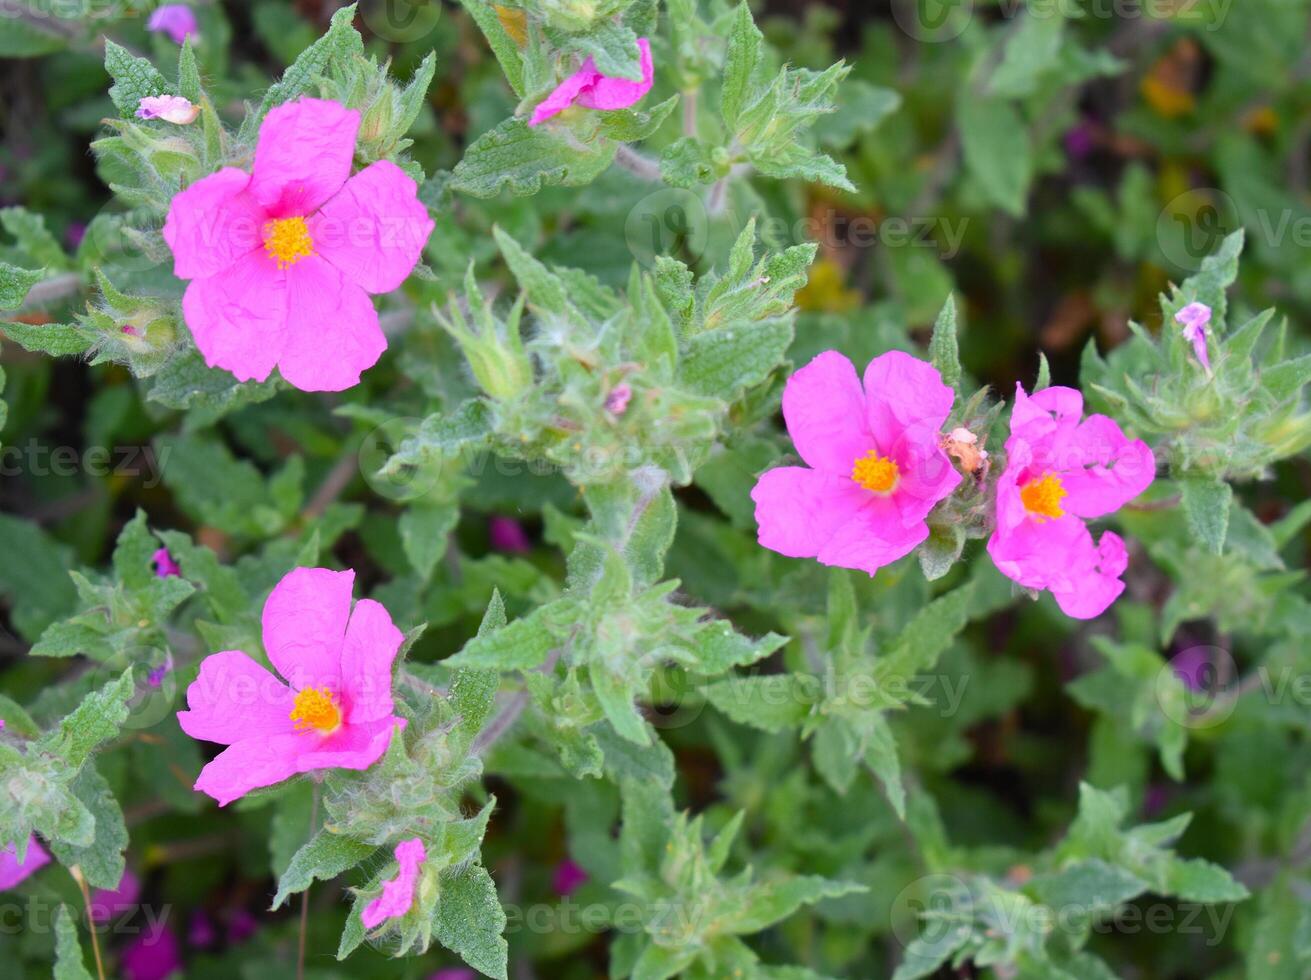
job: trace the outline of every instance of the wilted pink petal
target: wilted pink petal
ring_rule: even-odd
[[[649,39],[642,38],[637,41],[643,78],[639,81],[605,76],[598,71],[593,58],[588,58],[580,69],[567,78],[536,107],[529,121],[529,126],[537,126],[573,105],[604,111],[629,108],[646,96],[652,87],[654,79],[654,70]]]
[[[373,929],[387,919],[402,916],[411,908],[420,867],[427,855],[421,839],[416,837],[402,842],[395,847],[394,854],[399,867],[396,877],[384,882],[382,893],[365,907],[361,914],[361,920],[366,929]]]
[[[1207,340],[1208,328],[1212,315],[1211,307],[1199,302],[1195,302],[1187,305],[1175,315],[1175,319],[1182,327],[1181,333],[1184,339],[1192,343],[1196,357],[1209,376],[1211,369]]]
[[[148,120],[157,119],[177,125],[186,125],[194,122],[199,113],[200,109],[185,98],[178,96],[165,95],[161,96],[142,97],[135,115],[139,118]]]
[[[190,7],[184,4],[167,4],[157,8],[151,15],[147,22],[147,31],[166,33],[176,44],[182,45],[188,36],[198,34],[198,25],[194,14]]]
[[[351,588],[355,573],[297,567],[281,580],[265,604],[262,619],[264,646],[272,662],[290,686],[240,651],[224,651],[207,657],[187,692],[188,710],[177,713],[181,728],[194,738],[229,746],[203,768],[194,788],[215,798],[223,806],[256,788],[276,784],[296,774],[329,768],[366,769],[382,756],[394,734],[405,726],[405,720],[392,714],[391,666],[402,639],[381,604],[362,599],[351,616]]]
[[[883,354],[868,365],[862,386],[851,363],[838,352],[823,352],[789,379],[783,395],[783,416],[798,452],[809,467],[780,467],[762,474],[752,492],[761,545],[790,557],[816,557],[822,564],[864,570],[871,574],[909,553],[929,535],[925,518],[937,503],[951,494],[963,479],[942,448],[940,430],[950,412],[955,395],[931,365],[898,351]]]
[[[519,522],[511,518],[498,515],[494,515],[488,519],[488,530],[491,547],[496,551],[513,554],[521,554],[531,552],[532,546],[527,534]]]
[[[51,857],[34,835],[28,839],[27,849],[21,864],[17,858],[17,848],[15,844],[10,844],[0,851],[0,890],[12,888],[50,862]]]

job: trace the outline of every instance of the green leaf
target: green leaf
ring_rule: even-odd
[[[328,31],[300,54],[278,82],[269,88],[257,112],[248,114],[242,128],[242,134],[250,134],[270,109],[305,94],[332,63],[344,63],[348,56],[362,50],[362,39],[353,26],[357,4],[351,4],[338,10],[333,14]]]
[[[59,269],[68,267],[68,261],[62,248],[46,227],[44,216],[29,211],[25,208],[16,206],[0,209],[0,224],[15,240],[18,248],[36,264],[48,268]]]
[[[626,739],[640,745],[649,745],[651,738],[647,724],[635,706],[636,688],[632,678],[611,671],[601,666],[595,666],[588,672],[592,687],[600,703],[607,720],[613,725],[616,732]]]
[[[128,716],[127,703],[134,694],[133,671],[129,666],[117,679],[86,695],[76,709],[61,720],[58,726],[35,743],[38,751],[60,757],[71,772],[79,769],[100,744],[117,736],[122,725]]]
[[[268,400],[279,391],[281,384],[274,376],[263,382],[238,382],[231,372],[207,366],[197,350],[180,351],[169,359],[152,377],[148,395],[149,400],[171,408],[188,411],[183,425],[190,431],[210,424],[239,407]]]
[[[526,94],[523,62],[517,46],[505,29],[492,6],[482,0],[460,0],[461,4],[478,26],[486,38],[516,96],[523,98]]]
[[[790,318],[777,318],[750,324],[733,325],[702,333],[692,338],[683,355],[681,365],[681,379],[694,392],[730,400],[743,390],[761,383],[783,362],[794,335],[794,327]]]
[[[447,501],[436,505],[418,504],[408,508],[402,513],[398,523],[403,547],[411,565],[425,581],[430,578],[437,563],[446,551],[449,536],[459,519],[459,507],[457,502]]]
[[[590,183],[610,166],[616,151],[616,143],[602,139],[590,146],[572,143],[549,127],[530,127],[524,120],[511,118],[480,136],[468,148],[453,173],[449,187],[475,197],[490,198],[507,189],[513,196],[530,196],[549,186],[580,186]]]
[[[162,75],[148,60],[134,56],[124,48],[110,40],[106,39],[104,65],[106,71],[115,82],[109,89],[109,95],[122,118],[129,119],[134,117],[142,98],[161,95],[169,92],[169,85]]]
[[[1176,859],[1171,862],[1165,881],[1171,892],[1184,901],[1209,904],[1214,903],[1226,903],[1242,901],[1250,897],[1248,889],[1233,878],[1225,868],[1202,859]]]
[[[1033,161],[1027,126],[1011,104],[999,98],[987,98],[968,93],[961,97],[958,118],[965,166],[989,200],[1017,218],[1025,213],[1029,188],[1033,175]]]
[[[734,129],[753,89],[754,77],[760,58],[763,36],[754,23],[750,7],[742,1],[733,13],[723,72],[721,95],[721,110],[725,123],[730,130]]]
[[[448,666],[484,670],[526,670],[540,665],[557,642],[553,633],[547,626],[548,607],[540,607],[527,616],[471,639],[459,652],[445,661]]]
[[[50,842],[51,851],[65,867],[79,866],[90,887],[112,891],[118,888],[125,869],[124,853],[129,839],[121,809],[109,785],[93,765],[84,765],[71,786],[71,790],[95,819],[94,840],[84,848],[57,840]]]
[[[1230,510],[1233,498],[1233,488],[1225,481],[1198,476],[1180,479],[1183,507],[1188,519],[1189,526],[1198,541],[1215,554],[1223,553],[1228,528]]]
[[[740,917],[728,924],[727,931],[733,934],[748,934],[757,932],[787,918],[804,905],[810,905],[827,898],[833,898],[867,890],[865,886],[850,882],[836,881],[813,875],[784,878],[780,881],[760,882],[749,890],[748,907]]]
[[[1064,915],[1076,910],[1080,914],[1096,914],[1110,912],[1146,891],[1149,884],[1127,870],[1096,859],[1089,859],[1072,864],[1056,872],[1040,875],[1032,879],[1027,887],[1043,904]]]
[[[801,725],[820,701],[819,679],[793,674],[773,674],[752,676],[738,676],[706,686],[703,691],[714,706],[733,720],[769,732],[776,732]]]
[[[959,355],[957,311],[955,297],[951,294],[943,307],[935,322],[929,347],[930,360],[941,376],[944,383],[955,389],[959,389],[962,372]]]
[[[920,980],[936,973],[971,936],[973,931],[967,926],[963,925],[945,929],[941,923],[934,923],[929,939],[922,936],[916,938],[906,948],[902,960],[893,975],[892,980]]]
[[[642,81],[641,53],[637,43],[637,36],[629,27],[614,21],[601,21],[590,30],[581,34],[562,36],[566,50],[574,50],[592,58],[598,71],[605,76],[638,82]]]
[[[866,734],[865,761],[882,784],[894,810],[901,819],[905,820],[905,792],[901,775],[901,767],[895,738],[885,717],[881,714],[875,714],[866,724],[868,728]]]
[[[876,670],[881,680],[895,679],[909,681],[916,673],[931,668],[968,620],[973,587],[967,584],[931,602],[917,613],[897,638],[888,654],[878,661]]]
[[[75,325],[59,324],[30,324],[14,322],[0,322],[0,332],[26,350],[58,356],[85,354],[93,345],[93,338],[89,331]],[[5,267],[0,262],[0,306],[5,305],[4,290]],[[40,272],[35,277],[40,279]]]
[[[44,277],[45,268],[32,270],[19,267],[0,261],[0,309],[14,309],[21,306],[30,289]],[[2,324],[6,333],[22,345],[21,336],[15,336],[10,328],[26,326],[19,324]]]
[[[483,866],[475,864],[442,874],[439,898],[433,922],[433,934],[443,946],[457,954],[469,965],[495,980],[507,980],[508,945],[503,935],[507,921],[490,875]]]
[[[278,909],[290,895],[304,891],[316,880],[330,880],[370,858],[379,848],[343,835],[334,834],[325,829],[321,829],[294,854],[286,870],[279,879],[277,891],[270,907],[271,911]]]
[[[60,904],[55,920],[55,962],[53,972],[53,980],[91,980],[91,975],[86,968],[84,956],[74,920],[67,905]]]
[[[1033,13],[1027,14],[1007,42],[1003,59],[989,79],[987,91],[990,96],[1023,97],[1033,94],[1046,74],[1058,65],[1065,24],[1063,11],[1058,7],[1041,15]]]
[[[1311,354],[1286,361],[1262,371],[1260,380],[1263,389],[1278,401],[1283,401],[1299,394],[1311,381]]]

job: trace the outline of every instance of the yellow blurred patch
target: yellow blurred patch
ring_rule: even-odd
[[[844,270],[838,263],[828,259],[821,259],[811,267],[808,284],[796,294],[796,303],[800,309],[811,312],[844,313],[859,307],[862,299],[860,291],[846,288]]]
[[[1156,62],[1140,84],[1140,91],[1147,102],[1158,115],[1167,118],[1176,118],[1193,112],[1196,107],[1195,88],[1200,74],[1201,60],[1201,50],[1191,38],[1183,38]]]
[[[526,43],[527,38],[526,34],[527,30],[526,15],[522,9],[508,7],[500,5],[493,5],[499,20],[503,27],[517,45],[522,46]]]

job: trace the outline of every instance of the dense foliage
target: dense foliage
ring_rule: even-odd
[[[1309,133],[1311,0],[782,4],[711,0],[362,0],[360,7],[279,0],[141,9],[122,0],[0,0],[0,756],[0,971],[6,977],[379,977],[894,978],[1311,977],[1311,774],[1300,753],[1311,712],[1311,604],[1305,574],[1311,506]]]

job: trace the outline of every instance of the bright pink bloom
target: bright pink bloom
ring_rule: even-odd
[[[182,45],[188,36],[198,34],[198,26],[196,18],[190,7],[184,4],[166,4],[156,9],[147,21],[147,31],[166,33],[177,45]]]
[[[863,388],[850,361],[837,351],[823,352],[788,380],[783,396],[783,416],[797,451],[808,467],[780,467],[762,474],[752,492],[761,545],[789,557],[813,557],[826,565],[857,569],[871,573],[907,555],[929,535],[925,518],[937,503],[952,493],[962,479],[940,446],[940,430],[950,412],[955,395],[930,364],[896,350],[873,359],[865,371]]]
[[[199,113],[200,109],[185,98],[178,96],[164,95],[141,98],[135,116],[145,120],[159,119],[173,124],[186,125],[194,122]]]
[[[580,69],[568,77],[536,107],[529,122],[529,126],[537,126],[574,105],[596,110],[616,110],[630,107],[645,97],[653,86],[654,72],[649,40],[641,37],[638,41],[642,74],[641,82],[605,76],[597,70],[594,60],[589,57]]]
[[[361,914],[361,920],[366,929],[373,929],[387,919],[405,915],[412,906],[420,866],[426,858],[426,852],[421,839],[416,837],[401,842],[394,848],[394,854],[399,867],[397,876],[384,882],[382,893],[365,907]]]
[[[566,859],[557,865],[554,871],[552,882],[553,890],[559,895],[565,897],[570,895],[589,880],[589,876],[584,869],[570,859]]]
[[[406,723],[393,713],[392,664],[403,638],[383,606],[366,598],[350,609],[354,572],[298,567],[287,574],[273,590],[264,607],[262,621],[264,647],[273,666],[289,683],[289,687],[244,652],[226,651],[207,656],[187,693],[189,710],[177,713],[181,728],[192,737],[229,746],[202,769],[195,787],[224,805],[256,788],[273,785],[299,773],[331,768],[365,770],[385,753],[394,732]]]
[[[0,851],[0,890],[11,889],[50,862],[51,858],[34,835],[29,838],[26,854],[21,864],[16,857],[17,849],[15,844],[10,844]]]
[[[1121,538],[1108,530],[1096,544],[1084,521],[1111,514],[1144,491],[1155,477],[1155,460],[1149,447],[1140,440],[1129,440],[1113,420],[1097,413],[1081,421],[1084,400],[1078,390],[1052,386],[1029,397],[1018,384],[1004,471],[997,484],[996,527],[987,547],[1000,572],[1026,588],[1050,590],[1062,610],[1072,618],[1089,619],[1101,614],[1124,590],[1120,577],[1127,566],[1127,552]]]
[[[411,178],[392,162],[379,161],[350,176],[360,114],[333,101],[304,98],[272,109],[262,123],[251,175],[228,166],[188,187],[173,198],[162,234],[175,254],[174,275],[191,281],[183,299],[183,315],[207,364],[230,371],[240,380],[265,380],[276,366],[291,385],[305,391],[339,391],[359,383],[360,374],[377,362],[387,345],[369,294],[396,290],[412,271],[434,226]]]
[[[1175,315],[1175,320],[1182,326],[1181,335],[1193,345],[1195,355],[1204,368],[1207,374],[1211,375],[1211,368],[1207,340],[1207,329],[1212,316],[1212,309],[1199,301],[1187,305]]]
[[[99,889],[91,894],[90,916],[93,922],[103,922],[108,921],[135,907],[141,891],[140,879],[129,869],[125,870],[115,890]]]
[[[163,928],[158,931],[141,935],[125,948],[120,957],[121,974],[128,980],[162,980],[182,972],[183,968],[178,941],[170,930]]]
[[[496,551],[512,554],[524,554],[532,551],[532,545],[522,525],[512,518],[495,515],[488,519],[488,529],[491,547]]]
[[[152,558],[156,576],[162,578],[181,575],[181,570],[166,548],[161,547],[153,553]]]

